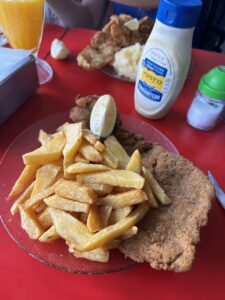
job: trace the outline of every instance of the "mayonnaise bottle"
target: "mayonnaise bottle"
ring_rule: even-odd
[[[190,65],[193,33],[201,8],[202,4],[201,0],[161,0],[158,10],[155,24],[146,44],[140,61],[138,71],[135,89],[135,109],[144,116],[151,119],[159,119],[165,116],[178,96],[186,80]]]

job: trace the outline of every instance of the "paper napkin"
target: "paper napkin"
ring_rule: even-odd
[[[31,50],[25,50],[15,49],[0,47],[0,82],[5,78],[18,67],[20,67],[22,64],[25,58],[29,56],[32,52]]]

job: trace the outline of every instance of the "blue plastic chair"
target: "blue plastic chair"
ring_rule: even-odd
[[[112,4],[114,12],[118,15],[123,13],[124,14],[128,14],[134,17],[135,18],[140,19],[144,17],[144,16],[148,16],[154,19],[155,19],[157,11],[158,10],[154,10],[148,11],[146,10],[141,8],[133,7],[121,4],[115,3]]]

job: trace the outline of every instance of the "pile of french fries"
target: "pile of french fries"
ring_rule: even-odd
[[[37,239],[41,242],[50,242],[60,238],[64,239],[70,252],[76,257],[103,262],[107,262],[109,258],[109,249],[118,247],[121,242],[137,234],[138,230],[136,225],[145,215],[151,207],[158,207],[158,201],[163,204],[168,204],[172,201],[165,193],[151,173],[142,166],[141,155],[137,149],[130,158],[115,136],[109,136],[102,142],[87,129],[82,129],[82,123],[66,123],[53,134],[49,134],[40,129],[39,139],[41,146],[33,151],[23,155],[24,168],[10,193],[9,198],[16,198],[11,208],[12,215],[20,213],[22,227],[31,239]]]

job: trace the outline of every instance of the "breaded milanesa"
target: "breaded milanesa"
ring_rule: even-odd
[[[125,47],[132,45],[136,43],[145,44],[152,29],[154,24],[153,20],[147,17],[142,18],[139,22],[139,30],[131,30],[124,24],[133,18],[128,15],[122,14],[118,16],[115,15],[111,16],[109,23],[100,31],[96,32],[91,40],[89,45],[78,54],[77,59],[78,65],[88,70],[99,69],[106,65],[113,63],[115,54],[116,52]]]
[[[151,150],[144,154],[143,163],[147,168],[151,168],[155,177],[166,192],[172,199],[172,204],[168,206],[161,206],[157,209],[151,209],[144,219],[138,226],[138,234],[132,238],[125,241],[120,247],[120,251],[132,259],[138,262],[147,261],[154,269],[172,270],[177,272],[186,271],[190,269],[194,260],[196,245],[199,241],[200,227],[207,224],[208,214],[214,198],[214,190],[207,177],[188,160],[179,155],[175,155],[165,150],[161,147],[155,145]],[[152,166],[153,158],[156,158],[156,164]]]
[[[194,260],[196,245],[199,242],[200,228],[207,224],[208,214],[214,199],[214,188],[208,180],[206,176],[188,160],[181,156],[169,152],[159,145],[153,144],[145,140],[139,135],[133,134],[122,128],[119,120],[113,133],[130,154],[137,148],[141,152],[144,166],[151,170],[154,176],[172,200],[172,204],[168,206],[161,206],[156,209],[151,209],[141,222],[138,225],[138,233],[133,237],[123,242],[119,248],[121,252],[135,261],[140,262],[147,261],[154,269],[172,270],[177,272],[186,271],[190,269]],[[72,120],[76,122],[77,120],[76,116],[79,115],[79,121],[84,121],[84,126],[87,126],[87,121],[94,103],[99,98],[95,95],[76,99],[77,107],[72,110],[71,115]],[[85,113],[81,117],[81,111]]]

